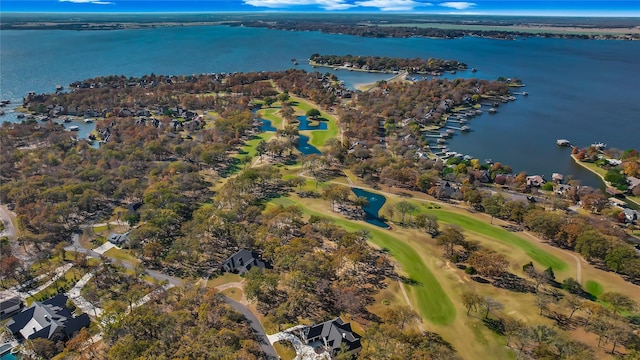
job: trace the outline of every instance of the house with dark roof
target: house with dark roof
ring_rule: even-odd
[[[361,349],[361,336],[354,332],[351,328],[350,323],[346,323],[339,317],[332,320],[322,323],[303,328],[300,332],[302,341],[306,344],[314,348],[318,351],[323,349],[328,352],[333,357],[342,349],[349,353],[354,354],[358,353]]]
[[[11,316],[20,310],[23,306],[23,304],[19,297],[13,294],[6,291],[0,292],[0,320],[7,318]]]
[[[120,234],[115,233],[111,233],[108,238],[108,241],[113,244],[118,246],[128,242],[128,233]]]
[[[70,339],[79,331],[83,328],[89,326],[90,322],[89,316],[86,313],[74,318],[70,309],[66,306],[67,296],[61,294],[42,302],[35,302],[29,307],[16,314],[7,322],[6,326],[16,339],[31,339],[42,338],[57,341]]]
[[[255,252],[250,251],[245,249],[242,249],[235,253],[227,259],[222,263],[222,267],[223,271],[228,272],[235,273],[244,274],[249,271],[253,267],[257,267],[261,269],[268,269],[272,268],[270,264],[262,259],[261,255]]]

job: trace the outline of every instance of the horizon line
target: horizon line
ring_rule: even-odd
[[[590,17],[603,18],[619,18],[640,19],[640,14],[635,15],[611,13],[602,15],[594,14],[544,14],[536,13],[532,14],[522,13],[515,14],[493,13],[440,13],[421,11],[404,12],[360,11],[301,11],[279,10],[262,10],[212,11],[0,11],[0,14],[71,14],[94,15],[120,15],[124,14],[147,15],[171,14],[175,15],[186,14],[254,14],[258,13],[265,14],[336,14],[350,15],[357,14],[372,14],[392,16],[395,15],[414,15],[418,14],[423,15],[446,16],[472,17],[485,16],[516,17],[528,16],[533,17],[549,17],[580,18]]]

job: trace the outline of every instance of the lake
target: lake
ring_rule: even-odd
[[[16,121],[15,114],[9,110],[29,92],[52,92],[58,84],[66,87],[71,82],[100,75],[119,74],[138,76],[146,74],[191,74],[215,72],[282,70],[294,67],[334,73],[350,87],[389,78],[389,74],[377,74],[319,68],[314,69],[302,61],[314,53],[368,55],[456,59],[478,69],[477,73],[461,72],[446,77],[473,77],[495,79],[500,76],[521,78],[525,83],[528,96],[500,107],[497,115],[481,115],[470,122],[471,132],[453,137],[449,142],[449,149],[481,159],[490,158],[531,174],[542,174],[549,178],[553,172],[573,175],[587,185],[601,186],[597,178],[571,161],[568,149],[556,147],[555,139],[566,138],[579,147],[600,141],[621,149],[640,148],[640,105],[637,81],[640,77],[640,41],[608,41],[531,38],[513,41],[474,38],[452,39],[378,39],[311,32],[297,32],[238,27],[212,26],[100,31],[30,30],[9,30],[0,32],[1,65],[0,70],[0,98],[13,101],[2,120]],[[296,58],[302,64],[294,66],[290,58]]]

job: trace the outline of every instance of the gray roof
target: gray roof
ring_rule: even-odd
[[[128,233],[120,234],[115,233],[111,233],[108,238],[108,241],[114,244],[119,245],[128,241]]]
[[[84,314],[74,318],[69,308],[65,307],[68,299],[65,295],[58,295],[43,302],[35,302],[29,307],[12,317],[7,324],[7,328],[17,337],[27,339],[43,338],[47,339],[58,338],[63,339],[72,337],[74,333],[89,325],[90,321],[88,315]]]
[[[360,336],[351,329],[350,323],[346,323],[339,317],[332,320],[306,328],[302,330],[303,338],[307,344],[319,338],[334,351],[339,351],[344,343],[347,351],[358,351],[361,347]]]
[[[271,265],[267,262],[262,259],[260,254],[244,249],[242,249],[235,253],[222,263],[222,267],[224,271],[243,274],[249,271],[253,267],[258,267],[261,269],[267,268],[270,269]]]

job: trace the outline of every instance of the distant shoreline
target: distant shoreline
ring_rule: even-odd
[[[364,26],[384,32],[388,38],[403,37],[392,33],[397,29],[413,29],[417,31],[427,29],[438,30],[434,35],[417,35],[423,37],[446,38],[457,38],[462,36],[449,36],[448,32],[455,32],[459,35],[464,33],[464,36],[477,36],[500,39],[511,39],[515,37],[534,37],[541,36],[553,38],[560,37],[583,39],[640,40],[640,23],[609,26],[603,23],[594,26],[577,23],[546,23],[512,22],[508,24],[471,24],[466,21],[452,22],[432,22],[410,23],[401,21],[389,21],[385,23],[374,23],[364,24],[360,21],[355,21],[360,27]],[[314,21],[303,21],[299,25],[263,20],[249,20],[238,14],[211,19],[191,18],[186,15],[177,14],[174,18],[158,21],[146,21],[154,19],[154,13],[143,14],[147,19],[117,19],[101,14],[75,19],[40,18],[36,13],[12,18],[8,12],[0,23],[0,30],[73,30],[77,31],[147,29],[167,27],[220,26],[242,26],[284,30],[307,31],[312,29]],[[330,21],[313,30],[328,33],[334,33],[326,28]],[[343,23],[336,22],[345,34],[349,34]],[[359,34],[350,34],[356,36],[366,36]]]

